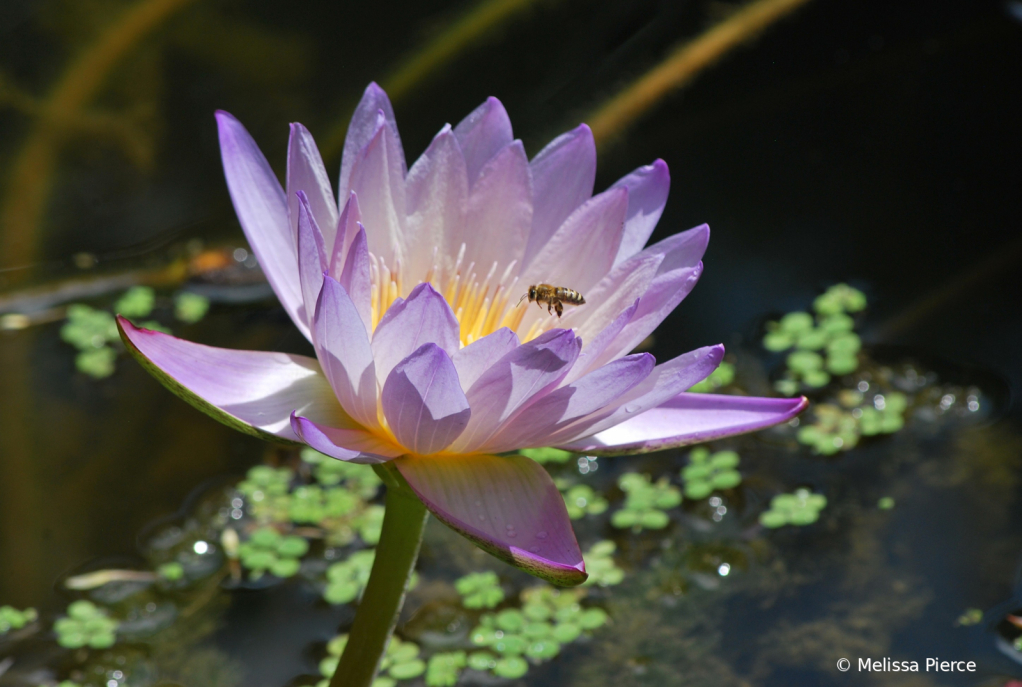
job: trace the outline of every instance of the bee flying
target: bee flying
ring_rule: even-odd
[[[584,298],[578,291],[564,287],[559,287],[543,283],[530,286],[528,291],[519,301],[516,307],[527,298],[531,302],[535,302],[541,307],[545,302],[549,314],[555,312],[560,319],[563,312],[563,304],[580,305],[587,303]]]

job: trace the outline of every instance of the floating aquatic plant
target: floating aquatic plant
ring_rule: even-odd
[[[328,603],[335,604],[348,603],[358,598],[362,593],[368,580],[375,556],[375,550],[361,550],[353,553],[344,560],[331,564],[326,573],[327,585],[323,594],[324,598]]]
[[[104,649],[113,646],[116,641],[118,622],[110,617],[105,610],[86,600],[78,600],[70,604],[67,609],[67,616],[57,619],[54,624],[58,644],[63,647],[73,649],[88,647],[95,649]]]
[[[539,448],[531,448],[522,449],[519,453],[541,464],[550,463],[565,463],[575,455],[570,452],[550,447],[541,447]]]
[[[309,544],[304,538],[292,535],[284,536],[271,527],[264,527],[253,531],[248,540],[242,543],[239,548],[239,554],[242,565],[249,570],[252,580],[260,579],[264,573],[269,572],[278,577],[289,577],[295,575],[300,568],[300,559],[308,552]]]
[[[817,521],[819,513],[827,504],[827,500],[825,496],[813,493],[804,488],[799,488],[794,493],[777,495],[771,500],[770,509],[760,514],[759,521],[763,526],[770,528],[777,528],[786,525],[807,525]]]
[[[428,687],[454,687],[457,683],[461,670],[467,666],[467,655],[465,651],[454,651],[435,654],[429,658],[425,675],[425,682]]]
[[[650,476],[637,473],[626,473],[618,479],[618,486],[627,494],[622,508],[614,512],[611,517],[611,524],[618,528],[630,528],[635,532],[645,529],[663,529],[669,522],[669,516],[664,511],[681,505],[682,495],[678,488],[670,484],[666,477],[661,477],[656,483],[652,482]]]
[[[858,353],[861,348],[861,339],[852,331],[856,321],[846,313],[862,311],[866,306],[865,296],[857,290],[844,284],[839,284],[830,288],[814,301],[815,317],[808,312],[794,312],[784,315],[780,320],[767,322],[763,345],[768,351],[779,352],[795,348],[787,357],[784,377],[775,383],[775,389],[786,395],[795,395],[801,387],[813,389],[826,386],[834,375],[842,376],[854,372],[859,364]]]
[[[606,499],[595,491],[590,486],[583,484],[577,484],[568,488],[563,495],[569,517],[573,520],[579,519],[587,515],[597,515],[605,512],[608,507],[608,503]]]
[[[493,608],[502,602],[506,596],[496,573],[491,571],[469,573],[455,581],[455,588],[461,596],[463,607],[472,609],[487,608]]]
[[[426,663],[419,657],[420,649],[415,643],[400,640],[396,637],[392,637],[380,662],[379,675],[372,683],[372,687],[393,687],[398,681],[414,679],[426,672]],[[318,683],[316,687],[328,687],[330,679],[336,671],[342,654],[348,642],[348,635],[341,635],[331,640],[327,646],[328,656],[320,662],[320,673],[326,678]]]
[[[174,314],[177,319],[188,324],[196,323],[205,317],[209,309],[210,305],[209,300],[205,297],[195,293],[184,291],[177,294],[174,299]]]
[[[38,619],[38,612],[33,608],[28,608],[23,610],[19,610],[9,605],[0,606],[0,636],[12,630],[18,630],[24,627],[28,624],[34,622]]]
[[[735,451],[719,451],[712,454],[706,447],[699,447],[690,452],[690,464],[682,470],[681,475],[684,482],[684,495],[691,499],[701,499],[709,495],[715,490],[734,488],[741,483],[741,475],[737,469],[741,459]]]
[[[616,550],[616,544],[610,540],[603,540],[596,543],[587,551],[583,554],[589,576],[584,586],[596,586],[605,587],[617,585],[624,580],[624,571],[617,566],[613,558],[613,554]]]

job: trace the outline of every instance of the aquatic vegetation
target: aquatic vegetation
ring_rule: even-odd
[[[470,573],[460,578],[455,581],[455,588],[462,597],[462,602],[465,608],[473,609],[486,608],[493,608],[504,600],[505,594],[496,573],[492,571]]]
[[[435,654],[431,656],[428,662],[425,675],[425,682],[428,687],[454,687],[457,683],[461,671],[467,664],[467,655],[465,651],[455,651]]]
[[[23,610],[19,610],[9,605],[0,606],[0,636],[12,630],[18,630],[35,621],[38,619],[38,612],[33,608],[27,608]]]
[[[606,511],[609,504],[605,498],[593,490],[590,486],[582,484],[575,484],[564,491],[563,496],[569,516],[573,521],[588,515],[597,515]]]
[[[741,458],[735,451],[719,451],[712,454],[706,447],[699,447],[690,452],[690,464],[682,470],[681,475],[684,482],[684,495],[691,499],[701,499],[709,495],[715,490],[734,488],[741,483],[741,475],[737,469]]]
[[[396,637],[392,637],[380,662],[379,675],[372,683],[373,687],[393,687],[398,681],[414,679],[427,671],[426,663],[419,657],[420,649],[415,643],[403,641]],[[331,640],[327,646],[328,656],[320,662],[320,674],[327,678],[317,683],[317,687],[327,687],[329,680],[336,671],[343,651],[348,641],[348,635],[341,635]]]
[[[529,448],[521,449],[519,453],[541,464],[552,463],[565,463],[575,455],[570,452],[550,447],[540,447],[538,448]]]
[[[775,388],[784,395],[794,395],[801,388],[813,389],[823,387],[830,383],[832,375],[840,376],[852,373],[859,367],[858,353],[861,348],[861,339],[852,331],[856,321],[846,313],[859,312],[866,307],[865,295],[843,283],[831,287],[814,302],[815,317],[807,312],[794,312],[784,315],[780,320],[767,322],[763,345],[768,351],[779,352],[795,348],[786,358],[787,368],[783,377],[775,383]]]
[[[877,503],[877,508],[880,510],[890,510],[894,508],[895,504],[895,500],[891,497],[886,496],[880,498]]]
[[[114,312],[131,319],[147,317],[151,314],[155,304],[155,293],[152,288],[144,286],[133,286],[126,291],[116,302],[113,307]]]
[[[57,642],[60,646],[71,649],[86,647],[97,649],[104,649],[113,646],[116,641],[118,622],[110,617],[105,610],[86,600],[78,600],[70,604],[67,609],[67,615],[56,620],[53,627],[57,635]]]
[[[821,494],[815,494],[804,488],[799,488],[794,493],[777,495],[771,500],[770,509],[760,514],[759,521],[763,526],[770,528],[777,528],[786,525],[807,525],[817,521],[820,511],[827,505],[827,498]]]
[[[187,324],[192,324],[198,322],[207,314],[210,304],[208,299],[198,294],[185,291],[182,291],[175,296],[174,301],[174,315],[178,320]]]
[[[362,550],[353,553],[344,560],[331,564],[326,573],[327,585],[323,593],[324,600],[332,604],[340,604],[349,603],[360,597],[368,581],[375,557],[375,550]]]
[[[723,360],[718,367],[705,379],[691,387],[688,391],[692,393],[710,393],[729,385],[734,381],[735,375],[735,366],[731,363]]]
[[[284,536],[271,527],[263,527],[252,532],[247,541],[241,543],[238,552],[243,566],[250,571],[250,575],[253,580],[259,579],[264,573],[269,572],[279,577],[289,577],[295,575],[300,567],[300,559],[308,552],[309,544],[304,538],[292,535]]]
[[[587,551],[583,554],[589,576],[583,586],[596,586],[605,587],[617,585],[623,581],[625,574],[623,570],[617,566],[613,558],[613,554],[616,550],[616,544],[610,540],[603,540],[596,543]]]
[[[636,532],[646,529],[662,529],[668,525],[670,518],[664,511],[679,506],[683,496],[678,488],[670,484],[666,476],[653,483],[649,475],[634,473],[626,473],[618,479],[618,486],[627,494],[622,508],[614,512],[611,517],[611,524],[617,528],[630,528]]]

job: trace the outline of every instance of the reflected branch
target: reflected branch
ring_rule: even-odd
[[[657,104],[663,97],[687,84],[701,72],[732,50],[755,36],[770,25],[808,2],[808,0],[754,0],[695,39],[678,47],[665,60],[613,97],[585,119],[591,128],[598,145],[605,146],[637,119]]]

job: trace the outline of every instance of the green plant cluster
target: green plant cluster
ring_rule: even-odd
[[[454,687],[457,683],[461,670],[467,666],[467,652],[460,651],[444,652],[431,656],[427,664],[425,679],[426,687]]]
[[[568,514],[571,519],[576,520],[588,515],[597,515],[606,511],[608,507],[608,502],[603,496],[596,492],[588,485],[578,484],[568,488],[563,494]]]
[[[775,387],[781,394],[793,396],[803,387],[813,389],[826,386],[834,375],[850,374],[858,368],[861,339],[853,332],[855,321],[849,314],[863,310],[866,304],[865,295],[843,283],[830,288],[814,302],[815,317],[808,312],[794,312],[784,315],[780,320],[767,322],[763,345],[768,351],[781,352],[795,348],[786,358],[787,368],[783,377],[775,383]]]
[[[368,581],[375,557],[375,549],[356,551],[344,560],[332,564],[326,571],[327,584],[323,596],[328,603],[337,605],[351,602],[360,597]]]
[[[820,511],[826,506],[827,500],[825,496],[813,493],[804,488],[800,488],[791,494],[781,494],[776,496],[771,500],[770,509],[762,513],[759,518],[759,522],[764,526],[770,528],[777,528],[786,525],[807,525],[817,521]]]
[[[874,396],[872,401],[867,403],[862,393],[856,390],[842,390],[837,397],[840,405],[829,403],[820,404],[813,407],[813,422],[802,427],[797,434],[798,441],[813,448],[816,453],[832,455],[840,451],[848,450],[856,446],[862,436],[871,436],[896,432],[904,426],[904,415],[908,405],[908,398],[902,392],[891,392],[884,395]]]
[[[104,378],[113,374],[118,353],[122,349],[114,315],[110,311],[95,309],[83,303],[69,305],[66,312],[66,321],[60,331],[61,339],[78,350],[75,360],[76,370],[96,379]],[[152,288],[144,286],[134,286],[127,290],[114,304],[112,311],[132,320],[149,317],[155,305],[156,296]],[[202,318],[208,308],[208,300],[195,294],[181,293],[176,298],[175,315],[182,321],[195,322]],[[148,320],[141,323],[141,327],[169,333],[168,329],[156,320]]]
[[[304,538],[292,535],[285,536],[272,527],[263,527],[253,531],[248,540],[240,544],[238,551],[242,565],[250,571],[250,579],[257,580],[267,572],[283,578],[294,576],[300,569],[300,559],[308,552],[309,544]]]
[[[73,649],[88,647],[95,649],[105,649],[113,646],[116,640],[116,633],[119,623],[108,616],[107,612],[86,600],[78,600],[70,604],[67,609],[67,615],[55,621],[54,630],[57,635],[57,643],[64,648]]]
[[[706,447],[699,447],[690,452],[690,463],[681,471],[681,476],[684,481],[684,495],[688,498],[698,500],[710,495],[714,490],[734,488],[741,483],[741,475],[737,469],[741,458],[735,451],[719,451],[712,454]]]
[[[550,463],[565,463],[575,455],[570,452],[550,447],[542,448],[521,449],[519,453],[541,464]]]
[[[618,485],[626,495],[624,506],[611,515],[611,524],[617,528],[629,528],[637,532],[645,528],[652,529],[663,529],[669,522],[669,517],[665,510],[677,507],[682,501],[681,492],[664,477],[653,483],[650,476],[637,473],[626,473],[619,478]]]
[[[732,383],[735,377],[735,369],[734,365],[728,362],[721,362],[719,366],[704,380],[691,387],[688,391],[696,393],[711,393]]]
[[[487,670],[499,677],[510,679],[521,677],[528,671],[529,661],[538,662],[551,659],[559,654],[562,646],[576,640],[586,631],[593,631],[608,622],[608,615],[601,608],[582,608],[580,601],[586,593],[584,589],[558,590],[546,585],[524,590],[520,596],[523,603],[521,610],[511,608],[495,613],[484,614],[470,636],[472,643],[484,649],[470,653],[467,659],[468,666],[477,670]]]
[[[378,668],[378,677],[372,682],[372,687],[394,687],[398,681],[410,680],[425,674],[427,668],[426,664],[420,657],[420,649],[415,643],[403,641],[396,636],[392,636]],[[319,669],[324,679],[319,682],[316,687],[328,687],[330,679],[335,673],[348,639],[348,635],[341,635],[331,640],[327,646],[328,655],[320,662]]]
[[[0,635],[3,635],[9,631],[14,630],[18,630],[30,623],[35,622],[38,618],[38,612],[33,608],[28,608],[24,610],[18,610],[13,607],[8,605],[0,606]]]
[[[603,540],[596,543],[587,551],[583,555],[587,572],[589,576],[582,586],[595,586],[606,587],[616,585],[624,580],[624,571],[616,565],[613,556],[617,546],[612,540]]]
[[[462,603],[465,608],[475,609],[484,608],[494,608],[504,600],[505,594],[497,574],[491,571],[469,573],[455,581],[454,585],[462,599]]]

